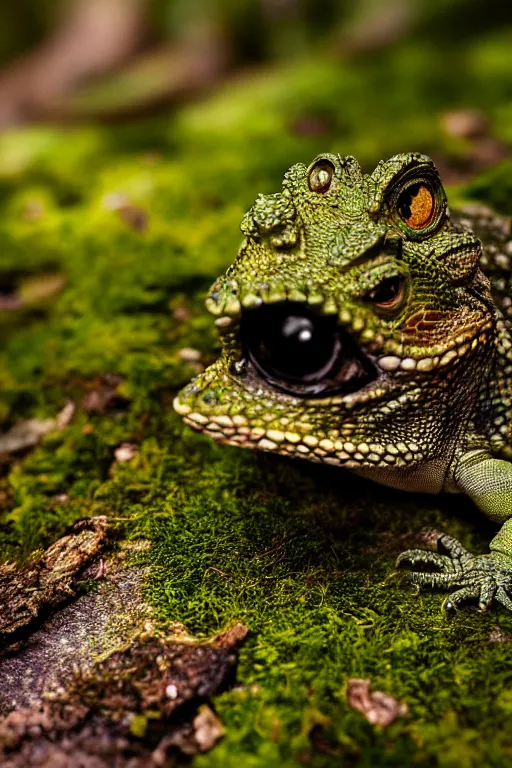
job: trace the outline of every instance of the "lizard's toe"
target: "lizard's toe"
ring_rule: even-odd
[[[488,609],[496,600],[512,612],[512,569],[500,560],[494,559],[492,555],[473,556],[452,536],[442,535],[437,541],[439,552],[416,550],[409,550],[399,555],[396,562],[396,568],[406,567],[413,568],[404,574],[403,581],[408,584],[446,590],[456,589],[444,600],[443,609],[448,612],[458,610],[463,603],[470,601],[476,602],[481,611]]]
[[[474,600],[479,598],[479,590],[475,587],[464,587],[454,592],[445,598],[442,605],[442,610],[447,613],[457,612],[463,603]]]
[[[447,589],[454,585],[454,574],[433,572],[409,571],[403,575],[402,582],[409,585],[424,586],[440,589]]]
[[[511,599],[503,587],[499,586],[496,591],[495,598],[496,600],[509,610],[512,611],[512,601]]]
[[[432,551],[416,549],[417,550],[408,550],[401,553],[397,558],[395,566],[397,568],[403,567],[404,565],[409,564],[414,567],[419,565],[434,566],[442,573],[454,573],[454,563],[450,557]]]
[[[464,561],[468,559],[473,559],[474,557],[469,551],[465,549],[459,541],[453,537],[446,534],[440,535],[437,540],[437,547],[439,552],[448,556],[453,560]]]
[[[498,589],[497,585],[495,584],[493,580],[487,579],[480,587],[479,592],[476,596],[478,599],[478,606],[481,611],[487,610],[492,604],[496,596]]]

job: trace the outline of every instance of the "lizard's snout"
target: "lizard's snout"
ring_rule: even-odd
[[[336,392],[347,393],[357,391],[378,376],[372,362],[347,331],[340,326],[334,316],[318,314],[301,303],[282,302],[277,304],[263,305],[255,309],[244,312],[240,329],[241,340],[244,348],[244,354],[260,377],[276,389],[298,396],[322,396]]]

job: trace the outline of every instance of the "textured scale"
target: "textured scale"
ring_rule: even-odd
[[[437,586],[459,586],[450,606],[475,596],[483,607],[497,598],[504,604],[509,576],[512,580],[512,537],[508,523],[512,515],[512,351],[510,332],[512,313],[510,221],[477,204],[451,214],[436,168],[428,157],[410,152],[381,162],[371,175],[363,174],[355,158],[322,154],[310,166],[294,165],[285,175],[281,192],[259,197],[241,222],[244,239],[234,263],[215,283],[206,302],[220,332],[222,352],[217,362],[193,380],[176,398],[175,408],[191,426],[222,442],[342,466],[397,488],[429,492],[454,491],[467,493],[489,517],[504,524],[475,583],[480,561],[466,553],[463,567],[441,569]],[[444,561],[418,556],[401,556],[400,563],[439,565]],[[408,580],[426,583],[434,582],[413,571]],[[437,558],[454,558],[455,547]]]

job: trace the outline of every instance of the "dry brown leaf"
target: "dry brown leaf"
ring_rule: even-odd
[[[90,390],[82,397],[81,406],[87,413],[104,413],[108,410],[121,404],[124,400],[123,396],[119,393],[117,388],[122,381],[122,379],[114,374],[105,374],[92,382],[90,382],[88,386]]]
[[[503,644],[508,644],[512,642],[512,634],[506,632],[502,630],[499,626],[495,626],[490,633],[488,637],[488,642],[492,643]]]
[[[58,429],[62,430],[71,423],[76,411],[76,404],[71,400],[69,400],[59,413],[56,420],[57,425]]]
[[[122,463],[128,462],[132,459],[138,454],[139,450],[138,446],[132,443],[124,442],[117,447],[115,451],[115,457],[117,462]]]
[[[383,726],[384,727],[390,725],[397,717],[406,715],[409,711],[406,702],[400,702],[390,695],[379,691],[370,691],[370,679],[350,679],[347,685],[347,700],[350,706],[362,713],[371,724]]]
[[[57,273],[53,274],[43,274],[32,276],[23,280],[20,285],[18,290],[21,304],[24,307],[35,305],[53,298],[62,291],[66,284],[66,279],[64,275]]]
[[[14,311],[20,309],[22,305],[20,297],[14,293],[10,293],[8,294],[0,294],[0,312],[7,312]]]
[[[179,350],[178,355],[181,360],[187,362],[196,362],[200,361],[201,357],[201,352],[196,349],[187,347]]]
[[[15,453],[36,445],[42,437],[57,427],[57,420],[53,419],[28,419],[16,423],[11,429],[4,433],[0,433],[0,453]]]
[[[185,755],[190,756],[209,751],[225,733],[223,725],[208,705],[205,704],[199,707],[198,713],[193,720],[192,727],[177,729],[163,739],[153,756],[161,757],[163,766],[169,748],[177,748]]]
[[[214,638],[213,643],[216,647],[223,648],[232,648],[241,645],[245,639],[248,633],[248,627],[241,623],[238,623],[218,635]]]
[[[193,723],[195,732],[195,741],[200,752],[205,752],[211,749],[223,734],[224,730],[222,724],[213,712],[207,705],[203,705],[199,709],[198,715],[194,719]]]

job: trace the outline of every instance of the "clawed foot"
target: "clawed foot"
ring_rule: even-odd
[[[409,550],[400,554],[396,562],[397,569],[406,564],[415,568],[419,566],[434,567],[436,571],[412,570],[403,576],[406,583],[444,589],[457,589],[443,601],[443,609],[449,611],[458,609],[463,602],[470,600],[477,600],[480,610],[485,610],[496,600],[512,611],[512,571],[492,559],[492,555],[472,555],[452,536],[444,535],[437,540],[438,552],[419,550]]]

